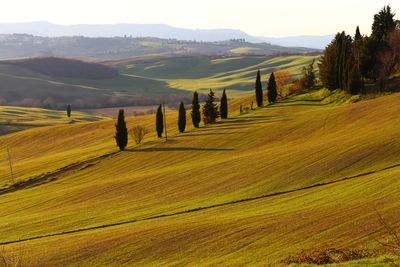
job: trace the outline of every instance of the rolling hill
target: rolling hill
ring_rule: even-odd
[[[0,242],[6,252],[24,250],[25,261],[50,265],[167,265],[276,265],[288,256],[317,247],[349,248],[366,246],[372,249],[380,246],[374,239],[386,239],[387,235],[378,221],[375,209],[384,214],[385,220],[397,230],[400,224],[399,158],[400,145],[396,138],[400,135],[399,117],[400,95],[396,94],[358,103],[339,105],[332,102],[335,95],[324,90],[293,97],[281,103],[238,115],[238,105],[249,105],[252,95],[230,101],[231,118],[210,126],[191,128],[184,134],[177,134],[175,111],[167,114],[169,138],[168,143],[150,134],[143,145],[130,145],[127,151],[117,152],[113,138],[114,130],[113,121],[106,121],[36,128],[0,137],[0,142],[11,147],[18,185],[12,186],[6,177],[2,179],[3,188],[0,194]],[[154,116],[127,118],[128,127],[139,124],[145,125],[153,130]],[[388,259],[377,258],[366,260],[371,263],[381,263]],[[1,162],[0,171],[7,174],[6,162]]]
[[[2,135],[32,128],[45,126],[65,124],[71,124],[75,123],[97,121],[109,119],[108,117],[80,112],[74,110],[71,118],[67,118],[66,111],[61,111],[36,108],[32,108],[9,106],[0,106],[0,135]]]
[[[194,89],[204,93],[211,88],[217,90],[225,88],[231,89],[230,97],[243,95],[253,90],[256,71],[260,69],[264,75],[278,69],[286,69],[296,74],[301,73],[302,67],[311,62],[316,56],[297,55],[280,57],[272,56],[241,56],[219,57],[211,56],[169,57],[148,56],[139,58],[102,62],[107,65],[88,63],[74,60],[54,58],[41,58],[0,62],[0,103],[5,105],[52,108],[56,109],[65,109],[66,105],[70,104],[75,108],[95,108],[140,105],[155,105],[164,101],[174,105],[183,99],[188,103]],[[100,69],[106,73],[99,79]],[[116,78],[114,67],[120,70]],[[70,71],[71,63],[74,71]],[[48,68],[47,62],[52,62]]]
[[[142,37],[138,38],[126,37],[98,37],[94,38],[79,36],[51,37],[43,37],[24,34],[0,35],[0,60],[34,57],[62,57],[75,58],[93,61],[114,60],[118,60],[140,56],[152,55],[163,56],[196,56],[200,55],[207,56],[229,56],[238,54],[235,50],[244,47],[249,47],[253,49],[249,50],[239,50],[240,53],[252,55],[261,55],[268,56],[276,54],[320,53],[320,49],[297,47],[286,47],[264,43],[251,43],[241,39],[225,40],[214,42],[204,42],[191,39],[185,41],[174,39],[163,39],[152,37]]]

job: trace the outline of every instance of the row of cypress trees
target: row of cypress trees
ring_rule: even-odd
[[[201,111],[201,107],[199,101],[199,96],[197,92],[194,92],[192,102],[192,108],[191,113],[192,123],[195,128],[199,127],[201,120],[201,112],[203,115],[203,120],[204,124],[214,123],[220,116],[222,120],[228,118],[228,102],[226,92],[224,88],[220,103],[219,110],[215,100],[215,94],[211,89]],[[181,100],[178,115],[178,126],[179,132],[183,133],[186,128],[186,111],[184,103]],[[164,115],[162,110],[162,106],[160,105],[157,110],[156,117],[156,126],[157,136],[161,138],[164,128]]]
[[[267,96],[269,104],[273,104],[276,102],[277,96],[277,86],[275,78],[274,72],[272,72],[269,78],[267,85]],[[258,107],[262,107],[264,98],[261,80],[260,70],[258,70],[256,78],[255,89],[255,93],[257,105]]]
[[[218,119],[219,115],[222,119],[228,118],[228,102],[226,92],[224,89],[221,99],[219,110],[217,104],[213,102],[215,102],[215,94],[211,89],[202,110],[204,124],[214,123]],[[120,109],[118,115],[117,123],[115,125],[116,129],[115,138],[117,145],[122,152],[126,148],[128,141],[128,132],[125,120],[124,111],[123,109]],[[200,106],[198,93],[194,92],[192,103],[192,109],[191,114],[193,126],[198,128],[201,120]],[[162,105],[160,104],[157,110],[156,115],[156,128],[157,136],[161,139],[164,129],[164,114],[162,109]],[[186,111],[184,103],[181,100],[178,115],[178,126],[179,132],[183,133],[186,128]]]

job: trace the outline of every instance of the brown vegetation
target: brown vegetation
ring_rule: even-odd
[[[143,139],[144,139],[145,135],[149,133],[149,131],[146,127],[139,125],[132,127],[129,132],[130,132],[131,135],[136,144],[138,144],[142,143]]]
[[[290,93],[287,87],[292,81],[293,79],[293,74],[290,72],[286,70],[283,70],[275,72],[275,78],[278,90],[277,89],[278,97],[281,99],[285,97]]]
[[[301,251],[298,255],[290,256],[282,261],[282,263],[287,265],[292,264],[315,264],[320,265],[336,263],[344,262],[354,260],[356,260],[373,256],[373,253],[366,249],[346,249],[326,248],[322,248],[324,249],[306,250]]]

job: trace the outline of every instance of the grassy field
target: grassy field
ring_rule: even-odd
[[[210,89],[219,91],[227,87],[230,91],[230,96],[235,97],[247,94],[249,90],[254,90],[254,78],[258,68],[264,76],[263,79],[264,86],[267,79],[266,75],[274,71],[283,69],[289,71],[295,76],[302,74],[302,68],[319,57],[315,56],[286,56],[280,57],[250,56],[242,57],[224,57],[220,58],[210,57],[195,57],[155,60],[143,63],[139,62],[130,64],[126,62],[120,68],[123,75],[129,75],[129,77],[152,79],[156,76],[158,81],[164,82],[168,87],[181,90],[199,91],[205,93]]]
[[[118,153],[113,139],[114,121],[105,121],[36,128],[0,137],[0,142],[11,147],[16,179],[20,184],[12,187],[8,177],[3,176],[0,194],[0,240],[6,252],[23,250],[27,261],[50,265],[168,265],[275,265],[288,256],[299,253],[303,249],[331,247],[338,248],[357,247],[380,248],[375,240],[388,238],[378,221],[375,209],[384,215],[385,220],[397,230],[400,226],[400,204],[399,155],[400,118],[398,114],[400,93],[352,104],[337,105],[338,94],[330,95],[324,90],[289,98],[284,102],[239,115],[238,108],[240,104],[250,104],[251,96],[230,101],[231,118],[213,125],[194,129],[190,127],[186,133],[178,135],[176,124],[177,114],[172,111],[167,113],[169,141],[158,140],[154,132],[154,115],[127,118],[128,128],[138,124],[147,126],[152,132],[140,147],[131,143],[126,151]],[[7,173],[7,162],[4,156],[0,161],[0,173]],[[377,258],[363,261],[380,264],[385,260]]]
[[[99,115],[92,115],[88,113],[83,112],[79,112],[73,111],[71,119],[66,116],[66,111],[61,111],[37,108],[30,108],[11,106],[0,106],[0,135],[32,128],[45,126],[77,123],[84,122],[90,122],[104,120],[109,118]]]

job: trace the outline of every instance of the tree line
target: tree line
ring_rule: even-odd
[[[228,119],[228,100],[225,88],[220,99],[220,106],[217,105],[214,92],[210,89],[206,100],[201,109],[198,92],[194,92],[192,102],[191,115],[192,123],[195,128],[198,128],[202,118],[205,125],[215,123],[218,118],[224,119]],[[114,137],[117,145],[121,151],[125,150],[128,143],[128,131],[125,119],[124,110],[120,108],[118,115],[117,121],[115,125],[116,131]],[[163,137],[164,130],[166,130],[165,108],[163,111],[163,105],[160,104],[157,109],[155,123],[156,121],[156,133],[159,138]],[[186,126],[186,109],[182,100],[179,106],[177,127],[180,133],[185,132]],[[139,144],[143,139],[144,135],[148,133],[145,127],[141,126],[136,126],[131,129],[131,134],[137,144]],[[68,114],[70,115],[70,110]]]
[[[378,13],[374,15],[371,36],[361,35],[359,27],[357,26],[354,38],[344,32],[337,33],[334,39],[325,49],[319,63],[320,75],[320,79],[324,86],[331,90],[342,89],[351,94],[361,94],[366,93],[365,84],[367,82],[378,85],[380,91],[385,91],[387,80],[396,70],[400,61],[400,22],[394,19],[395,15],[392,11],[390,5],[383,7]]]

